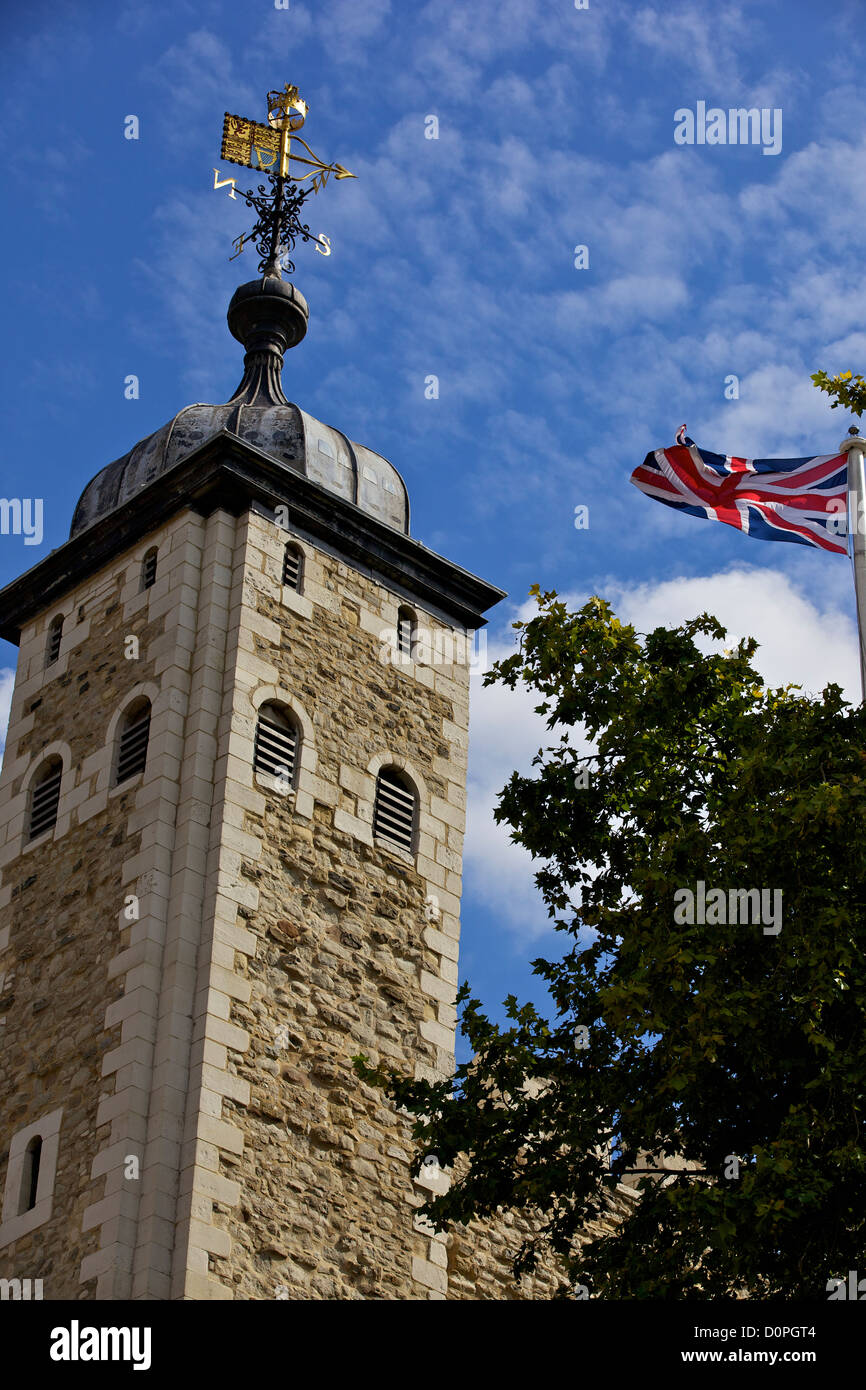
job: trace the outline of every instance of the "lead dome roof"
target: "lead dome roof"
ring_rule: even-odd
[[[83,491],[74,512],[70,532],[71,539],[122,505],[215,435],[226,430],[283,464],[288,472],[302,474],[404,534],[409,534],[409,497],[402,477],[387,459],[319,421],[287,400],[282,390],[281,371],[284,352],[304,338],[309,312],[305,299],[293,285],[269,275],[243,285],[234,294],[227,314],[230,331],[246,348],[243,379],[229,402],[219,405],[195,404],[184,407],[168,422],[95,475]]]

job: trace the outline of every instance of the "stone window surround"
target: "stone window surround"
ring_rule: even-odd
[[[149,708],[150,724],[148,730],[148,740],[145,752],[145,765],[151,746],[151,729],[154,711],[154,702],[152,697],[139,695],[133,698],[125,698],[118,718],[112,717],[112,735],[108,742],[111,755],[110,762],[110,788],[112,792],[132,785],[142,776],[145,769],[133,776],[125,778],[121,784],[117,780],[117,775],[122,737],[126,731],[123,726],[130,711],[137,705],[143,705],[146,700]]]
[[[296,758],[295,786],[287,795],[292,802],[296,813],[306,819],[312,819],[316,783],[315,778],[317,762],[313,721],[295,694],[285,687],[268,685],[258,687],[249,697],[254,713],[254,724],[258,719],[258,712],[262,705],[272,703],[284,707],[297,724],[300,734],[299,747]],[[253,753],[254,741],[251,740],[249,763],[250,786],[271,790],[275,789],[253,770]]]
[[[18,795],[21,799],[18,814],[10,820],[8,843],[18,843],[18,853],[25,854],[45,844],[51,839],[58,839],[68,831],[71,821],[71,811],[65,808],[68,796],[74,790],[73,781],[69,776],[72,766],[71,748],[64,742],[56,741],[47,745],[35,755],[24,777]],[[139,684],[124,696],[122,702],[110,719],[103,747],[86,757],[89,765],[88,776],[97,769],[97,782],[94,797],[101,793],[108,797],[127,792],[141,780],[143,773],[117,786],[113,785],[118,743],[117,730],[123,715],[133,702],[142,697],[149,699],[151,706],[151,737],[160,689],[152,681]],[[34,776],[47,757],[58,754],[64,764],[57,821],[54,827],[32,840],[27,839],[27,828],[29,804],[29,790]],[[92,767],[95,761],[99,768]]]
[[[382,611],[362,606],[361,627],[379,638],[380,645],[380,660],[387,661],[401,674],[429,685],[437,667],[427,662],[417,662],[410,656],[397,656],[397,628],[399,612],[404,609],[413,614],[414,628],[418,630],[425,618],[429,626],[433,620],[447,632],[465,638],[465,629],[455,624],[435,608],[419,602],[415,596],[390,584],[385,584],[370,571],[362,569],[358,571],[378,584],[382,592]],[[310,593],[305,582],[303,594],[280,584],[280,600],[283,606],[306,618],[312,618],[314,607],[323,602],[323,596],[319,581],[319,553],[345,564],[337,551],[317,538],[314,543],[290,528],[275,521],[272,515],[254,510],[250,513],[259,521],[269,523],[279,538],[280,545],[295,544],[302,553],[304,582],[312,562]],[[447,662],[440,670],[447,672],[449,668]]]
[[[308,619],[313,617],[313,602],[306,592],[308,572],[311,558],[311,547],[303,542],[296,534],[285,527],[275,523],[280,540],[281,550],[279,581],[280,603],[285,607]],[[301,556],[300,589],[296,590],[282,583],[282,566],[285,553],[288,546],[295,548]]]
[[[368,771],[371,765],[377,765],[373,779],[374,799],[370,817],[371,831],[374,823],[375,795],[379,773],[385,769],[392,769],[400,773],[408,782],[415,801],[415,810],[411,852],[407,851],[386,838],[373,833],[372,842],[380,849],[384,849],[414,863],[418,851],[419,839],[421,832],[421,799],[418,782],[418,774],[413,774],[404,760],[380,754],[375,756],[368,765]]]
[[[159,543],[154,543],[154,533],[149,533],[130,553],[129,562],[125,569],[120,595],[124,619],[133,619],[139,611],[144,610],[148,616],[151,603],[159,600],[164,594],[165,586],[171,583],[172,552],[176,544],[188,535],[186,524],[182,523],[160,533]],[[142,587],[144,559],[153,550],[157,550],[157,574],[155,584],[146,589]]]
[[[429,686],[437,673],[455,678],[455,672],[463,664],[446,661],[439,662],[433,655],[440,629],[450,643],[455,638],[465,642],[467,638],[466,630],[458,625],[449,623],[430,610],[401,598],[392,598],[389,607],[394,616],[390,626],[383,626],[379,636],[383,646],[380,659],[386,659],[396,672]],[[402,617],[412,618],[410,652],[402,653],[399,648],[399,625]],[[415,654],[431,648],[429,659],[419,659]],[[435,620],[439,627],[433,627],[431,620]]]
[[[150,681],[138,685],[124,695],[121,703],[110,719],[104,747],[107,754],[99,771],[97,779],[96,794],[103,790],[112,794],[116,791],[127,790],[136,783],[142,774],[129,779],[118,785],[114,784],[119,748],[118,730],[128,710],[140,699],[148,699],[151,709],[151,728],[149,734],[149,753],[157,700],[159,696],[159,687]]]
[[[89,635],[92,618],[86,614],[86,609],[94,600],[94,587],[99,600],[106,597],[102,585],[90,583],[82,592],[74,591],[54,605],[33,625],[22,631],[21,650],[25,650],[30,666],[27,684],[38,688],[67,671],[69,653]],[[146,590],[139,589],[144,556],[154,548],[161,554],[170,549],[176,532],[183,528],[178,526],[168,530],[158,546],[154,545],[152,533],[141,541],[132,551],[125,569],[121,594],[124,616],[131,617],[141,608],[148,608],[157,585]],[[50,622],[59,615],[64,617],[64,627],[58,660],[47,667],[43,666]],[[157,584],[161,577],[158,571]]]
[[[45,643],[44,662],[46,668],[55,664],[59,657],[66,617],[65,613],[57,612],[48,623],[45,632]],[[53,661],[49,661],[49,649],[53,640],[53,634],[58,627],[61,636],[57,648],[57,655]]]
[[[411,663],[414,669],[414,653],[417,641],[418,621],[417,611],[408,605],[402,604],[398,607],[394,643],[396,664]],[[407,620],[409,624],[409,647],[408,652],[400,652],[400,632],[401,624]]]
[[[313,615],[313,605],[311,599],[288,586],[282,585],[281,590],[281,600],[282,606],[291,610],[307,619],[311,619]]]
[[[145,585],[147,562],[151,555],[155,558],[155,577],[159,575],[159,546],[151,544],[144,553],[141,559],[139,567],[139,582],[140,592],[144,592],[153,587],[153,584],[149,585]]]
[[[304,582],[308,556],[305,548],[295,536],[286,532],[290,537],[283,543],[283,552],[284,558],[287,552],[292,551],[298,556],[300,561],[299,578],[299,584],[297,588],[281,584],[283,590],[287,590],[298,597],[302,597],[304,593]],[[284,527],[279,529],[283,531]]]
[[[94,596],[94,585],[90,584],[84,592],[74,591],[22,630],[12,708],[7,737],[6,765],[10,764],[13,747],[21,736],[18,727],[23,722],[26,730],[34,717],[22,711],[21,706],[25,706],[49,684],[67,673],[70,655],[90,634],[92,619],[84,613]],[[150,589],[139,591],[139,581],[143,556],[153,545],[153,535],[146,537],[135,549],[126,567],[121,599],[125,617],[132,617],[139,609],[148,607],[152,599],[159,596],[160,578]],[[50,622],[62,614],[64,627],[58,659],[48,667],[43,664]],[[22,852],[45,843],[43,837],[24,843],[23,819],[15,815],[9,824],[7,845],[16,839]],[[71,788],[62,789],[58,817],[58,827],[63,817],[63,797]],[[108,790],[108,778],[100,777],[98,790]],[[160,687],[152,685],[150,697],[153,706]],[[97,586],[99,599],[106,597],[102,584]],[[168,548],[174,535],[174,528],[168,532]],[[167,548],[165,540],[159,547],[161,552]],[[64,783],[69,769],[64,765]],[[65,833],[65,826],[55,834]]]
[[[59,676],[66,674],[70,652],[83,640],[89,630],[89,622],[81,623],[77,617],[78,604],[73,597],[68,597],[46,611],[43,622],[38,622],[26,636],[22,633],[21,646],[27,645],[28,676],[22,683],[28,687],[27,700],[31,699],[34,694]],[[49,665],[45,664],[50,625],[58,617],[63,617],[63,630],[57,659]]]
[[[100,600],[106,597],[102,583],[90,582],[82,591],[75,591],[51,607],[42,617],[21,632],[21,651],[29,665],[29,674],[22,683],[27,687],[27,700],[52,680],[67,672],[69,655],[90,633],[91,619],[85,612],[95,595]],[[141,568],[145,554],[154,547],[152,532],[132,550],[125,572],[121,595],[124,617],[132,617],[141,608],[147,608],[153,598],[159,596],[160,574],[157,578],[157,584],[146,590],[140,590]],[[44,662],[49,623],[56,617],[63,615],[64,628],[58,660],[46,668]],[[160,553],[171,549],[177,532],[184,532],[185,522],[180,522],[164,532],[158,547]]]
[[[335,814],[335,826],[346,831],[362,842],[392,855],[402,862],[415,864],[421,836],[436,837],[436,827],[430,815],[430,796],[422,775],[410,761],[398,755],[384,752],[375,755],[371,758],[364,773],[360,773],[348,764],[341,762],[339,772],[339,785],[356,793],[356,812],[355,816],[338,809]],[[377,776],[383,767],[392,767],[403,774],[411,784],[416,797],[418,811],[413,852],[409,853],[373,834],[373,818]]]
[[[62,836],[70,828],[70,811],[65,808],[65,802],[73,788],[69,774],[72,767],[72,754],[68,744],[57,739],[43,748],[32,757],[31,763],[22,780],[19,796],[23,799],[20,809],[10,827],[10,842],[18,841],[20,853],[26,853]],[[46,761],[53,756],[59,756],[63,765],[57,818],[54,825],[32,840],[28,836],[31,786],[35,777]]]
[[[0,1224],[0,1249],[49,1221],[51,1217],[63,1111],[61,1107],[28,1125],[13,1136],[10,1145],[4,1196],[2,1224]],[[35,1206],[27,1211],[19,1214],[20,1188],[28,1144],[37,1136],[42,1140]]]

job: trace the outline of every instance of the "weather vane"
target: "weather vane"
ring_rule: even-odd
[[[309,106],[299,97],[298,88],[287,84],[283,91],[270,91],[267,96],[268,110],[267,125],[225,112],[221,152],[222,160],[267,173],[271,185],[260,184],[255,192],[236,189],[235,178],[221,178],[220,171],[214,168],[214,190],[229,185],[229,196],[234,198],[237,192],[259,216],[252,230],[234,239],[236,258],[249,240],[255,244],[261,255],[259,269],[265,275],[279,276],[281,267],[291,273],[296,269],[289,255],[298,239],[314,242],[320,254],[330,255],[330,239],[324,235],[314,236],[307,225],[301,222],[299,212],[307,198],[325,185],[332,173],[337,180],[357,177],[338,163],[324,164],[297,133],[305,123]],[[293,144],[306,150],[306,156],[293,150]],[[306,173],[293,166],[308,166]]]

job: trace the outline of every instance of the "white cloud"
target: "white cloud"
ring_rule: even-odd
[[[805,693],[817,693],[829,682],[838,682],[851,702],[860,702],[856,629],[850,615],[842,609],[829,581],[826,595],[809,594],[788,576],[768,568],[740,566],[721,573],[645,584],[611,583],[603,591],[619,617],[644,633],[658,626],[674,626],[707,610],[728,628],[727,646],[736,638],[753,636],[761,643],[753,662],[770,687],[799,683]],[[558,732],[548,732],[543,718],[533,711],[539,697],[520,688],[513,692],[500,685],[485,687],[473,679],[464,880],[464,893],[527,945],[551,926],[533,879],[534,867],[528,852],[511,842],[509,827],[494,825],[492,814],[498,795],[514,770],[528,775],[537,749],[558,743]],[[491,662],[513,650],[506,640],[489,643]],[[572,609],[584,604],[589,594],[562,595]],[[516,610],[525,619],[537,611],[533,600]],[[587,743],[577,739],[575,745],[584,750]]]
[[[743,54],[753,51],[760,42],[754,18],[747,20],[740,5],[708,8],[704,5],[666,4],[662,7],[645,6],[632,16],[630,28],[633,39],[673,65],[672,77],[681,64],[684,53],[688,53],[688,77],[721,85],[733,94],[743,87],[740,71]]]
[[[789,457],[834,451],[844,434],[847,417],[837,410],[837,422],[830,415],[828,398],[816,390],[805,370],[768,364],[740,377],[738,402],[720,402],[716,410],[705,415],[697,443],[711,450],[751,457]]]
[[[664,320],[680,313],[685,307],[688,296],[686,287],[680,276],[658,276],[643,273],[639,275],[626,275],[608,280],[602,287],[566,292],[557,298],[555,318],[557,325],[571,332],[585,323],[592,323],[595,328],[604,327],[629,328],[635,321],[650,318]]]
[[[766,235],[772,225],[774,239],[780,223],[790,221],[796,233],[802,237],[804,225],[830,242],[836,254],[859,247],[858,229],[866,211],[866,196],[862,176],[864,141],[857,143],[834,139],[812,142],[803,149],[792,152],[780,163],[774,179],[759,178],[740,193],[738,201],[743,212],[763,226]],[[814,253],[814,244],[810,239],[804,244]],[[806,272],[815,263],[810,259],[803,267]],[[833,198],[826,197],[826,189],[833,189]],[[820,188],[825,196],[815,196]]]
[[[230,109],[236,111],[241,103],[261,102],[263,95],[235,76],[235,57],[230,46],[216,34],[204,27],[185,35],[180,42],[170,45],[146,73],[147,77],[158,84],[163,95],[163,115],[166,133],[173,142],[186,145],[189,141],[189,126],[178,127],[178,122],[188,122],[192,117],[206,114],[214,110],[222,112],[227,101]]]
[[[525,941],[538,937],[551,925],[533,879],[533,861],[525,849],[512,843],[508,826],[494,824],[493,813],[498,795],[514,770],[530,774],[533,755],[549,741],[543,719],[533,712],[539,697],[521,689],[511,691],[499,685],[483,688],[479,680],[471,680],[470,756],[467,798],[467,828],[464,859],[464,894],[485,906],[489,914]],[[490,661],[509,654],[511,646],[490,643]]]
[[[335,0],[329,21],[340,36],[340,42],[334,47],[334,55],[338,60],[348,44],[370,39],[378,35],[389,16],[391,11],[391,0],[365,0],[365,4],[359,5],[356,0]]]
[[[617,163],[603,140],[594,108],[584,137],[573,78],[578,54],[603,53],[612,33],[623,52],[681,80],[677,63],[688,48],[688,82],[714,74],[731,89],[773,83],[756,69],[755,21],[738,5],[713,18],[700,5],[611,5],[554,15],[543,0],[481,0],[470,11],[434,0],[420,8],[409,31],[395,22],[397,7],[378,0],[360,15],[347,0],[327,0],[313,12],[299,4],[306,39],[327,32],[347,41],[342,60],[378,64],[384,118],[369,140],[323,142],[360,176],[315,207],[314,230],[328,230],[336,255],[326,263],[300,248],[298,280],[313,305],[314,326],[298,364],[308,371],[317,342],[338,345],[354,362],[349,373],[341,357],[309,375],[336,387],[324,405],[304,398],[305,405],[386,454],[397,439],[404,468],[435,413],[419,409],[427,374],[441,379],[435,418],[443,449],[472,449],[465,487],[476,516],[529,504],[539,556],[547,545],[548,498],[567,485],[575,501],[594,499],[609,473],[610,440],[586,435],[585,420],[602,407],[624,466],[667,439],[684,418],[698,443],[727,452],[804,454],[834,448],[848,421],[834,418],[808,379],[818,364],[837,371],[855,364],[866,304],[853,239],[862,220],[858,151],[827,123],[804,149],[738,165],[726,150],[673,148],[671,119],[651,107],[649,128],[623,97],[618,114],[644,131],[639,156]],[[153,246],[136,268],[168,310],[185,353],[186,390],[205,400],[223,398],[222,374],[239,371],[239,354],[222,327],[223,307],[239,274],[252,275],[257,253],[229,265],[230,237],[250,224],[242,204],[217,197],[204,181],[199,196],[166,194],[155,212]],[[167,48],[150,70],[169,92],[165,121],[185,131],[197,101],[196,117],[246,99],[240,62],[220,36],[202,27]],[[670,520],[647,508],[629,549],[670,529]],[[529,439],[501,428],[508,410],[544,425],[543,449],[533,427]],[[441,115],[440,140],[425,141],[422,121],[429,110]],[[286,32],[285,15],[270,13],[265,26],[273,42]],[[590,271],[573,269],[574,245],[590,246]],[[740,377],[740,400],[724,401],[724,377]],[[184,78],[203,65],[206,82],[185,95]],[[542,55],[541,70],[518,62],[528,46]],[[332,95],[338,111],[346,65],[341,66]],[[307,94],[324,115],[330,108],[323,91]],[[829,208],[827,179],[840,194]]]
[[[804,693],[816,694],[831,681],[840,684],[849,700],[860,702],[857,636],[854,621],[833,598],[809,594],[789,576],[764,567],[737,566],[723,573],[653,584],[612,586],[610,596],[618,615],[644,632],[661,625],[672,626],[705,610],[714,615],[727,627],[730,637],[753,636],[761,643],[753,662],[770,687],[794,682],[803,686]],[[847,562],[839,557],[839,568],[851,577]],[[827,557],[828,566],[836,557]]]

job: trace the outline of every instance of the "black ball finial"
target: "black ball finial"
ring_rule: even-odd
[[[284,353],[303,339],[307,330],[309,311],[305,298],[294,285],[272,276],[263,276],[257,280],[241,285],[234,293],[227,312],[229,331],[246,348],[244,377],[230,401],[248,404],[287,404],[281,385],[281,372]]]

